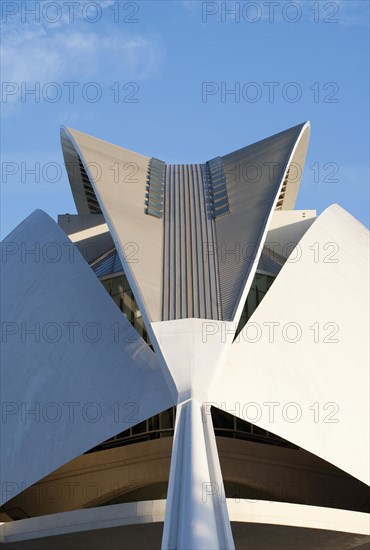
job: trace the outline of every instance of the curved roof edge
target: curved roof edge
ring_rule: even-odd
[[[122,431],[122,422],[113,422],[110,408],[113,402],[132,403],[136,405],[132,426],[176,404],[176,395],[170,393],[159,367],[158,359],[128,321],[107,293],[93,271],[65,233],[52,218],[41,210],[35,210],[4,240],[4,248],[10,243],[12,247],[2,265],[2,315],[16,327],[36,327],[34,337],[26,338],[18,330],[3,343],[1,357],[1,398],[17,405],[15,413],[2,422],[1,432],[7,444],[0,447],[0,476],[2,484],[11,482],[12,490],[0,492],[0,506],[66,463],[111,437]],[[57,406],[58,414],[52,418],[38,413],[24,421],[20,405],[41,411],[52,402]],[[96,403],[98,411],[92,422],[82,411],[84,403]],[[25,261],[23,250],[37,250],[45,251]],[[72,418],[65,408],[67,402],[81,404],[74,410]],[[46,335],[45,329],[51,322],[59,334]],[[92,337],[84,332],[88,325],[94,325],[97,330]],[[112,322],[123,335],[112,339]],[[52,258],[46,251],[52,245]],[[76,329],[71,333],[71,322]]]
[[[333,548],[333,536],[340,543],[337,537],[349,533],[356,538],[356,548],[358,541],[366,543],[369,535],[368,516],[365,512],[356,512],[326,507],[311,506],[284,502],[256,500],[252,501],[228,498],[226,500],[231,522],[241,525],[259,525],[270,530],[275,527],[284,541],[297,541],[297,531],[289,536],[288,528],[304,530],[303,536],[310,541],[321,540],[320,548]],[[77,536],[81,533],[87,533],[93,536],[96,529],[104,529],[106,540],[111,540],[112,534],[117,529],[137,525],[142,529],[151,524],[163,523],[165,514],[166,499],[141,501],[75,510],[3,523],[0,528],[0,543],[23,543],[35,538],[39,540],[49,537],[49,547],[53,549],[60,534],[68,537]],[[258,534],[252,535],[254,541],[259,536]],[[131,532],[131,538],[136,535]],[[320,538],[316,538],[316,533]]]
[[[83,162],[79,153],[79,148],[77,145],[70,129],[61,125],[60,137],[63,155],[67,173],[76,207],[78,213],[83,214],[102,213],[96,196]],[[297,126],[302,126],[299,136],[295,145],[295,150],[293,156],[289,162],[288,169],[285,174],[283,183],[275,209],[280,210],[294,209],[302,177],[308,146],[310,134],[310,122],[308,121]],[[103,140],[98,139],[103,143],[110,143]],[[275,134],[272,138],[279,134]]]
[[[209,401],[226,404],[224,410],[235,411],[235,403],[243,404],[252,402],[262,405],[273,402],[282,407],[273,420],[273,425],[261,405],[262,414],[252,422],[259,427],[268,430],[328,462],[364,483],[369,484],[369,445],[368,300],[368,231],[361,223],[338,205],[334,204],[324,210],[299,241],[299,248],[290,255],[300,254],[298,259],[288,259],[272,286],[248,322],[261,329],[261,334],[254,342],[247,334],[248,324],[244,328],[239,339],[233,343],[228,361],[215,386],[209,393]],[[322,411],[331,406],[338,407],[338,419],[316,422],[307,412],[313,403],[319,403]],[[281,412],[284,405],[296,403],[302,414],[292,422]],[[320,250],[327,251],[318,259],[312,255],[312,243],[318,243]],[[285,330],[290,324],[297,327],[297,340],[287,336]],[[273,320],[277,327],[274,335],[261,327],[267,327],[266,319]],[[312,337],[313,322],[320,328],[320,338]],[[335,338],[325,338],[322,331],[337,330]],[[247,419],[242,410],[232,414]],[[357,285],[344,285],[355,278]]]
[[[93,176],[91,172],[96,172],[96,177],[98,182],[101,175],[101,167],[94,162],[90,164],[86,163],[82,153],[81,148],[77,142],[78,138],[85,137],[96,142],[101,143],[102,147],[106,146],[137,155],[137,153],[91,135],[62,125],[60,131],[60,135],[61,145],[67,173],[74,200],[78,214],[103,214],[91,180]],[[142,157],[149,159],[143,155],[139,155]]]
[[[296,201],[301,182],[303,172],[308,148],[310,135],[310,122],[308,121],[303,125],[295,145],[292,156],[289,162],[288,167],[278,199],[275,208],[277,210],[293,210],[295,206]]]
[[[102,213],[97,199],[89,178],[87,174],[74,140],[68,128],[62,126],[60,133],[61,145],[67,173],[71,189],[78,214],[85,214]]]
[[[284,194],[283,203],[287,195],[287,200],[284,209],[293,208],[298,193],[301,176],[296,178],[295,187],[292,191],[288,191],[290,168],[293,164],[303,157],[303,163],[305,158],[308,145],[308,141],[310,129],[310,124],[308,120],[307,122],[296,126],[301,126],[301,130],[292,145],[288,160],[285,166],[278,189],[273,207],[268,214],[264,227],[258,242],[257,252],[251,269],[244,283],[236,303],[232,317],[234,322],[239,320],[259,262],[269,229],[274,211],[276,210],[283,192]],[[272,136],[271,139],[277,136]],[[303,170],[303,164],[301,165]]]

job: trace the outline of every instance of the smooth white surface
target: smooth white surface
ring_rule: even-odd
[[[147,174],[149,158],[72,129],[64,129],[80,156],[90,180],[109,228],[132,288],[141,310],[145,304],[144,318],[155,321],[161,319],[163,243],[163,220],[145,214],[147,184]],[[99,166],[98,177],[94,177],[93,166]]]
[[[210,393],[211,400],[218,404],[224,403],[226,410],[290,441],[322,458],[364,482],[369,484],[369,350],[368,287],[369,251],[368,230],[336,204],[323,212],[307,232],[280,272],[268,293],[250,319],[237,341],[233,343],[228,361],[216,386]],[[271,342],[267,323],[278,323]],[[271,407],[275,407],[272,421],[269,416]],[[301,259],[292,262],[298,252]],[[276,407],[265,403],[277,403]]]
[[[275,210],[271,219],[266,237],[265,246],[271,250],[281,255],[282,257],[287,258],[309,228],[316,219],[316,210]]]
[[[178,393],[177,413],[167,498],[165,524],[162,543],[163,550],[196,548],[208,550],[210,548],[234,549],[234,545],[227,510],[221,494],[217,491],[212,495],[206,495],[206,484],[212,484],[212,487],[220,487],[223,482],[210,412],[200,402],[208,400],[207,391],[211,382],[217,375],[228,353],[230,344],[224,344],[219,337],[221,326],[228,327],[232,331],[232,323],[199,319],[183,319],[178,320],[153,323],[152,327],[158,343],[163,360],[174,380]]]
[[[289,174],[287,178],[287,183],[281,208],[286,211],[292,210],[294,209],[299,189],[303,172],[310,138],[310,125],[308,121],[305,125],[301,134],[298,145],[295,149],[294,153],[290,160],[289,167]]]
[[[147,189],[147,172],[149,158],[138,154],[72,129],[64,129],[83,163],[97,197],[130,285],[143,317],[144,322],[155,351],[160,352],[152,328],[152,322],[161,319],[162,311],[163,245],[163,220],[145,214],[145,205]],[[167,368],[161,360],[162,372],[175,403],[177,399],[175,384]],[[89,170],[89,164],[99,166],[101,177],[95,180]],[[135,171],[134,181],[129,177],[124,177],[126,167],[132,167]],[[122,177],[118,182],[112,166],[118,166]]]
[[[369,514],[365,513],[329,508],[279,502],[259,501],[237,501],[233,499],[227,499],[227,504],[231,522],[235,521],[292,526],[300,528],[307,528],[328,530],[366,535],[370,535],[369,518]]]
[[[10,522],[0,525],[0,542],[10,542],[22,540],[29,540],[35,538],[53,536],[75,532],[84,531],[102,528],[108,529],[124,525],[129,525],[153,522],[163,522],[165,505],[166,500],[158,500],[156,501],[149,501],[137,502],[106,506],[60,513],[22,520],[14,522]]]
[[[224,300],[225,287],[230,287],[228,292],[235,296],[232,309],[223,318],[229,319],[235,322],[239,321],[249,290],[253,280],[266,238],[275,210],[276,205],[291,163],[298,153],[303,156],[303,164],[307,148],[311,124],[307,122],[301,126],[299,133],[293,132],[294,128],[253,145],[256,150],[252,156],[246,154],[245,159],[237,161],[242,166],[245,162],[247,166],[252,161],[263,169],[264,176],[252,187],[253,193],[247,194],[245,188],[248,183],[251,188],[250,181],[228,182],[231,216],[229,221],[227,216],[222,217],[216,221],[217,240],[219,245],[226,244],[229,250],[242,245],[243,249],[247,246],[251,246],[254,251],[245,253],[238,257],[230,254],[219,264],[220,276],[226,284],[221,285],[221,294]],[[267,167],[272,160],[279,165],[278,175],[271,179]],[[224,158],[226,163],[230,161],[233,165],[238,157],[238,151]],[[264,179],[270,194],[260,191]],[[264,142],[271,142],[272,151],[264,146]],[[252,226],[257,223],[257,227],[251,230],[252,213],[254,218]],[[280,141],[279,136],[287,134],[285,138]],[[234,191],[239,187],[239,192]],[[244,201],[247,196],[249,201]],[[252,258],[252,264],[248,266]],[[267,199],[270,203],[265,204]],[[250,258],[247,262],[246,256]],[[227,165],[225,169],[227,175]],[[229,305],[233,302],[229,300]],[[271,196],[271,187],[273,191]]]
[[[220,486],[222,477],[212,424],[210,416],[205,415],[201,405],[194,399],[178,404],[166,508],[165,522],[162,543],[162,550],[183,549],[205,549],[214,548],[234,550],[234,546],[226,504],[217,490],[211,490],[207,495],[207,489],[211,485],[215,488]]]
[[[0,543],[13,542],[95,529],[108,529],[123,525],[144,524],[164,521],[165,500],[156,500],[79,510],[0,524]],[[246,523],[287,526],[352,533],[360,535],[369,535],[369,519],[368,514],[358,512],[277,502],[259,501],[248,502],[244,501],[237,502],[232,499],[225,499],[229,513],[231,522],[242,522]]]
[[[3,243],[2,284],[2,321],[16,334],[3,335],[1,366],[2,431],[1,460],[2,503],[59,467],[92,447],[139,422],[168,408],[174,404],[159,368],[156,356],[128,322],[67,236],[51,218],[41,211],[35,211],[11,233]],[[50,261],[59,251],[61,255],[57,261]],[[27,331],[34,330],[39,327],[38,336]],[[25,250],[36,250],[36,254],[21,252]]]
[[[212,380],[216,378],[228,354],[231,343],[230,338],[234,331],[234,323],[203,319],[183,319],[179,320],[152,323],[152,327],[160,353],[159,360],[163,357],[163,363],[170,373],[176,385],[178,396],[180,402],[191,397],[204,401],[208,399],[208,390]],[[223,341],[221,334],[230,335]]]
[[[235,181],[227,181],[231,214],[215,221],[219,244],[251,243],[259,247],[252,266],[230,262],[222,267],[224,317],[237,322],[253,279],[263,245],[274,232],[283,242],[294,236],[298,244],[237,341],[232,344],[234,323],[193,319],[161,322],[163,261],[163,221],[145,215],[146,178],[149,159],[73,130],[66,133],[83,161],[146,324],[157,358],[144,343],[108,343],[109,329],[117,319],[128,331],[130,327],[83,260],[33,263],[11,259],[5,267],[10,289],[5,301],[7,319],[30,323],[100,322],[105,336],[96,344],[80,342],[71,349],[64,340],[54,345],[23,343],[6,347],[5,398],[18,405],[23,401],[81,402],[98,402],[104,412],[101,424],[55,422],[18,422],[14,413],[6,424],[8,441],[12,440],[12,446],[4,447],[5,480],[19,486],[18,492],[52,470],[96,444],[129,426],[113,426],[107,415],[114,402],[137,404],[136,423],[177,403],[178,409],[162,548],[233,548],[227,510],[219,491],[204,504],[201,490],[203,483],[223,483],[210,415],[204,423],[202,413],[209,402],[307,449],[364,482],[368,482],[369,447],[368,300],[368,233],[356,220],[337,206],[330,207],[314,223],[289,212],[273,212],[292,162],[303,163],[308,141],[309,123],[289,130],[268,146],[256,144],[248,158],[238,153],[228,156],[247,164],[252,158],[266,161],[266,150],[282,162],[282,173],[274,179],[274,187],[251,188],[248,197],[242,184],[233,188]],[[230,519],[259,523],[353,532],[356,528],[362,534],[363,518],[353,513],[293,505],[265,503],[230,504]],[[44,214],[36,213],[9,236],[18,245],[25,239],[28,246],[52,241],[62,245],[62,234]],[[113,166],[133,164],[137,169],[137,182],[115,181]],[[285,192],[283,209],[294,203],[298,187],[289,182]],[[89,164],[97,162],[103,176],[94,180],[89,172]],[[248,336],[255,327],[262,334],[253,343]],[[255,417],[248,416],[249,405],[263,412]],[[271,323],[277,324],[271,337]],[[299,419],[291,419],[298,409]]]
[[[102,214],[84,214],[74,215],[66,214],[58,216],[58,224],[68,236],[78,249],[87,262],[90,263],[115,247],[107,225]]]
[[[107,224],[104,223],[97,226],[96,227],[87,229],[70,234],[69,237],[70,238],[72,242],[77,242],[84,239],[94,237],[108,232],[108,228]]]

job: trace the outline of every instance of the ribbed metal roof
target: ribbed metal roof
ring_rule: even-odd
[[[265,254],[259,258],[274,208],[284,208],[285,197],[294,204],[299,182],[296,178],[293,182],[290,168],[294,159],[303,163],[308,141],[309,126],[306,122],[222,157],[216,157],[202,164],[168,165],[162,160],[142,156],[74,130],[64,131],[62,141],[70,158],[74,155],[69,150],[73,147],[82,167],[72,183],[77,208],[96,208],[94,196],[107,222],[130,284],[146,323],[167,320],[198,318],[233,321],[238,317],[259,261],[262,271],[277,273],[282,265]],[[115,254],[101,259],[94,269],[99,277],[123,269]],[[127,179],[118,178],[111,166],[132,167],[134,175]],[[100,178],[94,178],[88,171],[88,163],[97,163],[100,168]],[[76,190],[82,183],[85,194],[85,203]],[[89,178],[91,190],[86,188],[83,173]]]
[[[166,201],[164,216],[164,255],[163,298],[163,320],[170,320],[182,318],[201,318],[216,319],[220,318],[219,303],[219,296],[213,215],[210,211],[210,201],[207,192],[207,175],[204,165],[168,165],[165,191]]]
[[[301,124],[292,128],[222,157],[225,169],[230,215],[215,219],[216,238],[221,255],[219,259],[219,269],[222,313],[224,320],[234,320],[240,304],[245,302],[247,289],[246,282],[251,283],[258,259],[258,254],[264,239],[270,217],[277,203],[293,152],[305,125]]]

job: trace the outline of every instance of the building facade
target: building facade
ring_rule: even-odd
[[[317,217],[314,210],[294,210],[309,141],[310,125],[306,122],[237,151],[199,164],[175,165],[141,155],[68,128],[61,131],[62,150],[77,213],[60,215],[57,223],[39,209],[29,216],[2,242],[2,346],[1,379],[2,414],[0,539],[6,549],[162,548],[167,549],[365,549],[369,543],[369,511],[368,231],[344,209],[334,204]]]

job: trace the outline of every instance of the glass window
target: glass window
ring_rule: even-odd
[[[121,310],[121,303],[123,292],[122,280],[122,276],[116,276],[118,277],[114,277],[111,279],[112,283],[112,288],[111,295],[117,305]]]
[[[159,414],[160,424],[160,429],[170,429],[174,427],[173,414],[173,409],[169,409]]]
[[[149,419],[148,422],[148,427],[150,431],[158,430],[159,428],[159,415],[155,415],[155,416]]]
[[[237,337],[252,315],[266,294],[275,279],[275,277],[265,274],[260,273],[256,273],[249,291],[242,313],[236,333],[235,337]]]
[[[111,286],[112,279],[109,278],[109,279],[102,280],[102,283],[104,287],[111,296]]]
[[[146,421],[144,421],[136,425],[131,428],[132,432],[133,435],[143,433],[147,431],[147,425]]]

